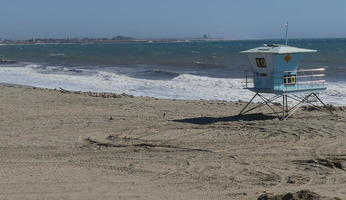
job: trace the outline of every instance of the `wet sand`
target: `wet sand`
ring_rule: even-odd
[[[1,85],[0,90],[0,199],[190,199],[256,199],[265,192],[279,194],[307,189],[323,196],[346,199],[346,113],[343,108],[336,110],[334,116],[318,111],[300,111],[287,121],[280,121],[270,115],[257,114],[240,117],[236,116],[244,104],[237,102],[168,100],[122,95],[113,96],[109,95],[81,94],[42,89]]]

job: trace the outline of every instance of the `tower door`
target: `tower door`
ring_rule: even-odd
[[[255,88],[263,88],[268,89],[272,88],[272,77],[267,74],[268,73],[263,73],[255,72],[254,75],[254,82]]]

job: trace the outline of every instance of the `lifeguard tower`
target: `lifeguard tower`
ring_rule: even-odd
[[[247,55],[251,65],[250,69],[246,74],[245,88],[255,93],[254,97],[250,101],[241,111],[240,116],[260,107],[267,106],[282,120],[286,119],[292,115],[302,104],[308,104],[318,109],[322,109],[327,110],[332,113],[330,109],[323,102],[318,96],[319,92],[326,90],[325,81],[325,68],[307,69],[300,69],[300,61],[303,54],[317,52],[316,50],[306,49],[283,45],[272,44],[274,45],[264,45],[260,47],[240,52]],[[250,104],[258,96],[263,102],[251,108],[249,108]],[[293,101],[297,103],[293,106],[289,107],[288,102],[289,98],[291,103]],[[262,94],[272,94],[275,96],[268,98]],[[316,102],[322,103],[322,107],[314,104]],[[275,102],[282,98],[282,104]],[[280,106],[280,111],[277,110],[276,106]]]

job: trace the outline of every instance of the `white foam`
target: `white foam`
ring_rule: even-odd
[[[63,88],[68,90],[83,91],[105,92],[124,93],[131,94],[137,96],[146,96],[170,99],[182,99],[197,100],[201,99],[212,100],[217,100],[236,101],[241,100],[248,101],[254,94],[247,90],[243,89],[242,85],[243,79],[236,79],[214,78],[183,74],[171,80],[151,80],[135,78],[110,72],[101,71],[87,75],[55,74],[39,73],[40,65],[33,64],[29,64],[23,67],[0,67],[0,82],[6,83],[26,85],[45,88]],[[346,82],[334,82],[329,84],[327,92],[321,94],[321,97],[328,103],[336,105],[346,105]]]

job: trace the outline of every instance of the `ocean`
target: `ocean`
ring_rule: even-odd
[[[0,82],[5,83],[26,85],[45,88],[62,88],[67,90],[124,93],[136,96],[145,96],[169,99],[207,100],[244,101],[249,100],[254,93],[243,89],[244,71],[250,66],[246,56],[238,53],[241,51],[257,47],[263,44],[283,44],[282,40],[245,40],[243,41],[217,41],[161,43],[143,43],[139,42],[119,43],[60,44],[8,45],[0,45],[0,55],[10,59],[14,59],[20,62],[13,64],[0,64]],[[320,94],[326,103],[337,105],[346,105],[346,39],[293,39],[289,41],[289,45],[304,48],[315,49],[319,52],[304,55],[302,62],[303,68],[313,68],[327,66],[327,84],[328,90]]]

